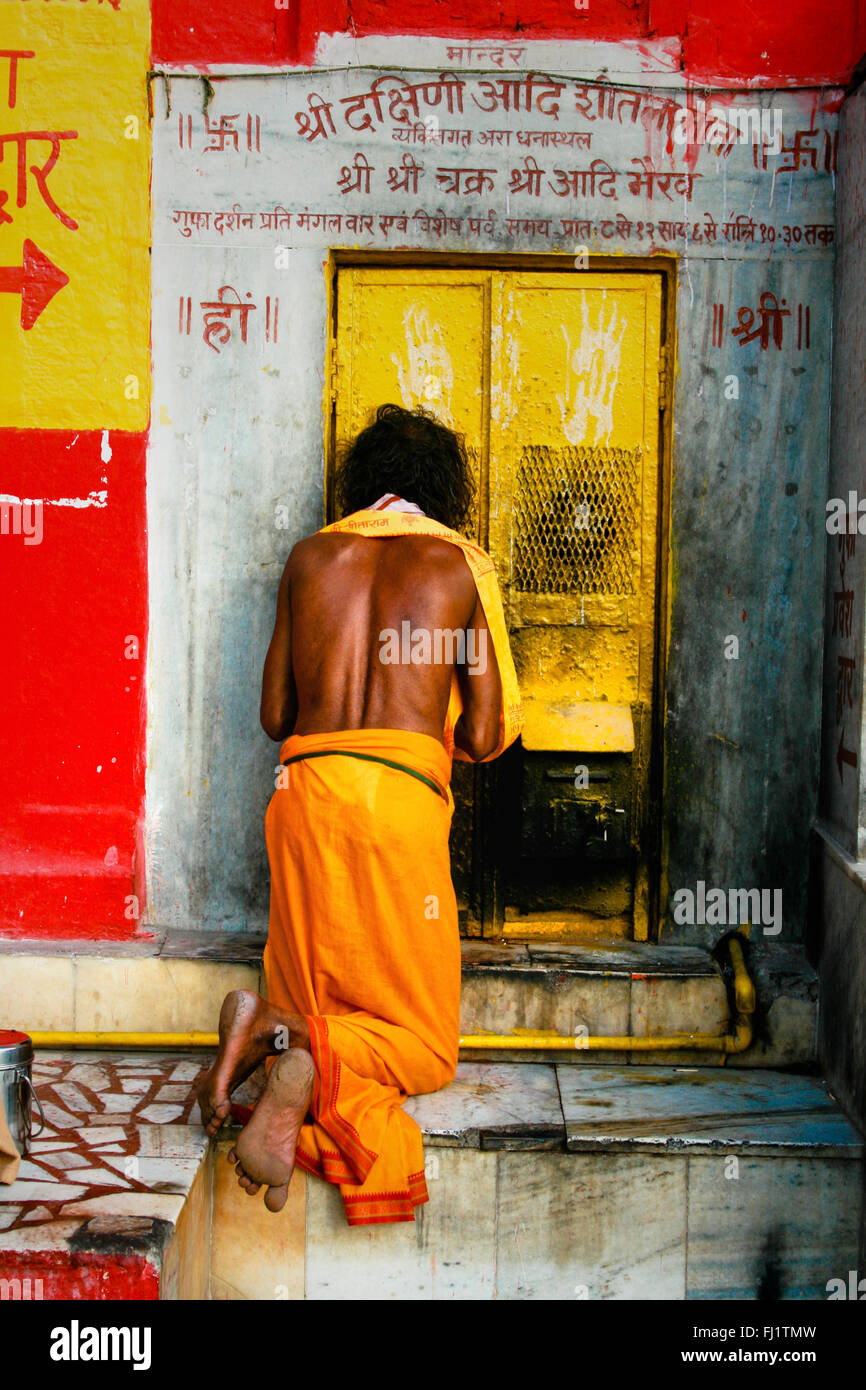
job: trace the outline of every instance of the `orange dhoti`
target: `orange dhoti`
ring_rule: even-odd
[[[414,1220],[413,1207],[427,1200],[421,1132],[401,1106],[407,1095],[437,1090],[453,1077],[458,1059],[460,958],[456,900],[451,880],[448,841],[453,804],[448,791],[451,758],[437,739],[409,731],[367,729],[289,737],[281,748],[281,780],[267,810],[266,835],[271,874],[271,905],[265,969],[269,998],[279,1006],[307,1017],[316,1077],[309,1122],[300,1130],[297,1165],[339,1186],[350,1225]]]

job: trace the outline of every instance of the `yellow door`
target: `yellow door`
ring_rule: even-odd
[[[492,553],[502,585],[527,718],[521,747],[494,769],[457,768],[452,856],[463,930],[469,934],[647,937],[650,880],[655,868],[648,788],[656,706],[654,662],[658,602],[660,277],[654,275],[504,272],[497,270],[416,270],[401,268],[340,269],[337,288],[337,329],[333,355],[334,441],[338,453],[384,401],[425,406],[463,434],[476,469],[479,496],[474,534]]]

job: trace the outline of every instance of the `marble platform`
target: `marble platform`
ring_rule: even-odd
[[[406,1102],[424,1135],[429,1203],[417,1209],[414,1224],[348,1229],[337,1190],[296,1171],[285,1210],[275,1216],[238,1188],[226,1156],[234,1131],[208,1145],[193,1100],[194,1078],[210,1061],[209,1054],[40,1053],[34,1077],[49,1123],[13,1186],[0,1188],[0,1281],[39,1281],[45,1298],[298,1299],[793,1299],[826,1297],[827,1282],[863,1265],[857,1242],[863,1203],[863,1143],[819,1078],[770,1071],[682,1067],[555,1066],[541,1063],[462,1062],[450,1087]],[[242,1099],[255,1100],[255,1081]]]

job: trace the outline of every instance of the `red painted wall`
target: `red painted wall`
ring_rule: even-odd
[[[159,1298],[159,1270],[146,1256],[138,1254],[123,1255],[94,1252],[70,1252],[54,1250],[6,1251],[0,1250],[0,1278],[21,1280],[22,1293],[26,1288],[31,1298],[38,1296],[46,1301],[153,1301]]]
[[[429,34],[445,36],[508,36],[518,32],[530,38],[577,37],[615,41],[674,39],[682,70],[696,83],[720,80],[735,85],[764,86],[845,83],[866,48],[866,7],[861,0],[788,0],[784,3],[755,4],[753,0],[589,0],[586,11],[576,10],[572,0],[403,0],[398,6],[390,0],[292,0],[288,10],[275,8],[274,0],[247,0],[241,8],[232,0],[153,0],[153,63],[187,64],[202,68],[233,62],[280,66],[310,62],[320,33],[353,31],[357,34]]]
[[[144,800],[145,712],[144,678],[147,632],[145,497],[145,434],[108,432],[109,462],[101,460],[103,432],[0,430],[0,492],[26,499],[82,499],[105,490],[106,506],[42,506],[42,543],[27,545],[22,535],[0,534],[0,585],[6,614],[0,687],[0,726],[4,734],[0,771],[0,931],[7,935],[128,936],[136,930],[136,919],[125,916],[128,895],[143,893],[139,840]],[[126,638],[138,640],[138,659],[124,657]]]

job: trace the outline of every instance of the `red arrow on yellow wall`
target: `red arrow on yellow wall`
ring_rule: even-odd
[[[62,271],[29,239],[24,239],[22,265],[18,267],[0,267],[0,292],[21,293],[20,326],[26,330],[32,328],[40,314],[57,292],[68,283],[69,277]]]

